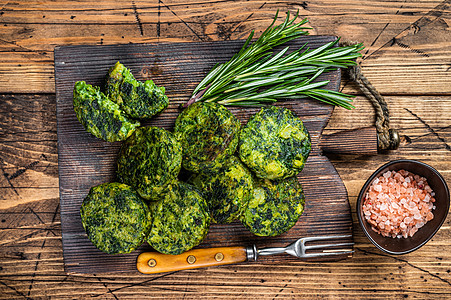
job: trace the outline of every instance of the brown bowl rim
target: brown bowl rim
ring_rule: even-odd
[[[420,161],[408,159],[401,159],[388,162],[377,169],[367,180],[361,189],[357,199],[356,208],[358,221],[363,231],[369,240],[379,249],[387,253],[394,255],[400,255],[409,253],[414,251],[418,249],[427,243],[437,232],[441,227],[446,219],[449,211],[450,203],[450,193],[446,182],[443,177],[436,169],[429,165]],[[361,214],[361,204],[364,193],[366,189],[373,181],[379,174],[382,170],[394,164],[404,162],[408,162],[416,164],[421,165],[429,169],[436,174],[444,186],[446,193],[447,197],[446,206],[446,213],[444,217],[439,224],[429,235],[425,240],[416,246],[410,249],[403,251],[391,251],[386,249],[379,244],[375,241],[373,239],[368,232],[364,224],[362,223],[366,221],[362,219]]]

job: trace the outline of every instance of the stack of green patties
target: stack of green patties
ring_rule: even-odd
[[[305,199],[301,186],[296,177],[303,168],[311,149],[310,137],[301,120],[288,109],[272,106],[266,107],[252,117],[241,130],[239,120],[222,105],[211,103],[195,103],[183,111],[176,120],[175,132],[182,144],[182,166],[192,173],[188,181],[204,191],[213,221],[219,223],[230,223],[238,218],[253,234],[261,236],[273,236],[282,234],[294,226],[304,210]],[[234,155],[238,151],[239,158]]]
[[[182,158],[182,148],[180,143],[170,131],[156,127],[141,127],[132,134],[122,145],[117,162],[117,176],[120,181],[133,187],[142,198],[148,200],[152,221],[150,232],[146,241],[156,250],[166,254],[179,254],[199,244],[206,237],[210,223],[210,216],[208,212],[207,204],[201,192],[191,185],[181,182],[177,178],[181,168]]]
[[[139,247],[145,239],[157,251],[167,254],[179,254],[199,244],[206,237],[211,221],[224,224],[239,220],[256,236],[274,236],[284,233],[296,223],[304,210],[304,194],[296,176],[302,170],[311,148],[309,135],[301,120],[295,116],[288,109],[272,106],[265,107],[251,118],[242,129],[240,122],[230,111],[220,104],[200,102],[193,104],[181,112],[176,121],[173,133],[159,127],[141,127],[138,120],[149,118],[159,113],[167,107],[168,101],[163,87],[158,87],[150,80],[143,83],[136,80],[128,69],[118,62],[109,70],[105,94],[98,88],[81,81],[76,83],[74,89],[74,109],[79,120],[88,132],[106,141],[123,141],[117,161],[117,178],[119,182],[106,183],[93,187],[83,202],[81,209],[82,223],[89,238],[98,249],[111,254],[128,253]],[[182,167],[188,175],[183,182],[178,179]]]
[[[205,199],[195,187],[177,180],[181,165],[182,151],[180,143],[170,131],[156,127],[140,127],[139,119],[147,119],[159,113],[168,106],[168,100],[163,87],[158,87],[150,80],[143,82],[137,81],[129,70],[118,62],[109,70],[105,92],[82,81],[76,83],[74,89],[74,109],[79,120],[86,130],[95,136],[109,142],[125,140],[120,151],[117,164],[117,177],[120,182],[106,183],[91,188],[80,209],[82,223],[89,238],[97,248],[109,254],[128,253],[140,246],[145,239],[159,252],[171,254],[179,254],[199,244],[207,234],[210,222],[210,217]]]
[[[241,132],[239,147],[239,157],[254,173],[258,179],[254,183],[253,195],[241,218],[242,223],[253,233],[260,236],[274,236],[282,234],[294,226],[304,210],[305,199],[301,185],[296,177],[298,173],[302,171],[311,149],[311,142],[309,134],[302,121],[298,118],[288,109],[274,106],[269,106],[262,109],[250,119]]]

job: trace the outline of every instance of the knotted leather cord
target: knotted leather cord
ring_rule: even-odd
[[[378,150],[393,150],[399,148],[400,140],[397,130],[390,128],[389,111],[387,104],[384,98],[374,87],[362,73],[360,66],[356,65],[347,68],[346,71],[352,81],[356,82],[360,89],[370,101],[375,109],[376,115],[375,127],[376,127],[378,139]],[[344,42],[344,46],[355,44],[356,43]]]

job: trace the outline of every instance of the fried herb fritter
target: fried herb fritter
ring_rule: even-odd
[[[135,191],[127,185],[115,182],[116,183],[105,183],[91,188],[83,202],[80,211],[83,226],[91,242],[100,250],[109,254],[129,253],[141,245],[150,230],[151,222],[150,211],[148,207]]]
[[[204,168],[222,162],[226,158],[234,153],[238,144],[239,137],[240,123],[238,119],[227,109],[222,105],[214,103],[206,103],[198,102],[183,110],[176,120],[174,132],[178,137],[181,142],[183,150],[183,155],[182,166],[191,172],[198,173]]]
[[[119,153],[117,164],[117,174],[119,181],[131,186],[138,192],[140,196],[148,200],[159,200],[161,196],[176,179],[181,168],[182,150],[180,144],[170,131],[157,127],[141,127],[134,132],[123,144]]]
[[[197,187],[204,192],[205,197],[214,222],[219,223],[230,223],[239,217],[247,206],[253,190],[253,178],[251,173],[241,162],[237,157],[231,155],[222,165],[204,169],[200,174],[191,178],[191,182]]]
[[[85,83],[84,81],[79,81],[74,85],[73,100],[73,105],[77,118],[86,130],[95,136],[109,142],[120,141],[124,140],[132,134],[136,128],[140,126],[139,122],[131,119],[122,111],[118,105],[106,97],[98,88]]]
[[[152,80],[146,80],[144,83],[136,80],[129,69],[127,68],[118,61],[114,66],[110,68],[107,80],[106,89],[106,93],[109,98],[120,106],[130,117],[139,119],[150,118],[162,111],[167,107],[169,102],[168,98],[165,94],[165,87],[157,87]]]
[[[260,178],[273,180],[286,178],[294,176],[302,170],[310,152],[311,148],[310,135],[300,119],[295,116],[291,111],[285,108],[272,106],[269,106],[262,109],[256,114],[250,118],[248,122],[242,129],[240,134],[239,151],[240,159]]]
[[[163,253],[176,255],[184,252],[200,244],[207,234],[210,223],[210,217],[206,202],[202,195],[194,186],[182,182],[178,182],[172,185],[170,189],[160,201],[151,203],[150,207],[153,217],[152,227],[147,240],[149,244],[157,251]]]
[[[302,188],[296,177],[276,181],[264,180],[259,179],[254,184],[253,196],[251,198],[248,205],[241,218],[241,222],[254,234],[260,236],[277,236],[287,231],[296,224],[304,209],[305,200]]]

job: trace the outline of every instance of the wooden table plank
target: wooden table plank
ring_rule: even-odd
[[[23,92],[38,93],[55,91],[53,80],[53,49],[56,45],[69,44],[107,44],[175,41],[207,41],[244,39],[254,28],[257,35],[269,25],[276,9],[295,11],[299,9],[301,16],[309,18],[313,34],[342,36],[343,40],[363,41],[367,48],[364,52],[363,69],[366,75],[381,92],[387,94],[451,94],[450,76],[451,60],[451,35],[448,29],[450,23],[450,1],[359,1],[355,0],[338,2],[331,0],[277,3],[258,1],[221,1],[207,2],[171,0],[162,2],[154,1],[107,1],[103,2],[81,1],[76,5],[62,1],[49,2],[20,0],[2,5],[0,19],[0,92]],[[345,92],[355,92],[352,88]]]

